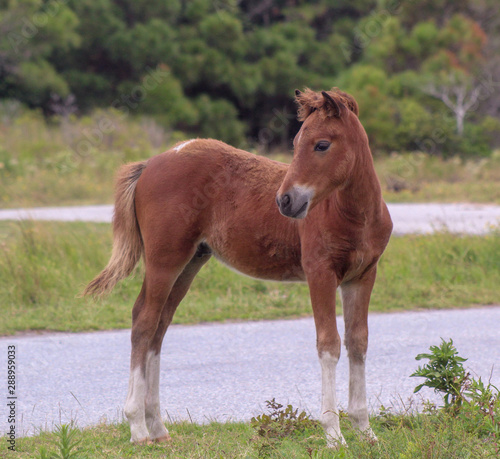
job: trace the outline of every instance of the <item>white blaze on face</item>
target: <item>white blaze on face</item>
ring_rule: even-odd
[[[197,139],[190,139],[192,140],[185,141],[173,148],[174,151],[178,152],[186,146],[195,141]]]
[[[295,142],[294,143],[294,148],[298,146],[300,144],[300,140],[302,135],[302,129],[298,134],[298,135]]]

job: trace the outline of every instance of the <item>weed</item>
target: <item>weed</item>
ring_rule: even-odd
[[[382,405],[376,418],[378,424],[387,429],[391,430],[395,430],[403,428],[412,428],[412,417],[408,415],[412,409],[410,407],[405,414],[394,413],[391,407],[386,407]]]
[[[464,389],[463,391],[466,402],[459,414],[464,420],[468,420],[475,431],[480,435],[493,437],[497,455],[500,451],[500,390],[490,382],[486,385],[481,378],[477,379],[469,377],[464,383]]]
[[[292,405],[288,405],[285,407],[274,399],[266,401],[268,412],[251,419],[251,426],[256,432],[258,436],[255,439],[255,446],[258,452],[258,457],[268,457],[272,451],[277,449],[281,441],[287,438],[293,438],[297,439],[298,435],[312,433],[320,424],[316,421],[312,420],[308,414],[304,411],[299,412],[298,408],[294,409]],[[314,450],[310,447],[308,450],[310,457]]]
[[[251,425],[256,431],[258,435],[267,438],[283,438],[292,435],[296,432],[302,432],[308,429],[316,428],[317,422],[310,419],[310,416],[304,411],[298,412],[298,408],[294,409],[290,404],[283,410],[283,405],[279,403],[274,399],[266,401],[268,410],[268,414],[262,414],[251,419]]]
[[[430,346],[431,354],[419,354],[415,359],[420,360],[424,358],[429,359],[429,363],[423,367],[419,367],[411,376],[425,377],[426,381],[416,387],[414,392],[418,392],[424,386],[430,387],[443,394],[445,403],[444,407],[446,412],[453,417],[458,418],[462,421],[462,427],[473,433],[478,437],[483,436],[489,437],[493,442],[496,454],[500,453],[500,391],[490,382],[486,385],[480,377],[476,380],[471,374],[464,369],[463,364],[467,359],[460,357],[451,338],[448,342],[442,339],[441,346]],[[427,410],[431,414],[436,414],[436,410]]]
[[[427,364],[418,368],[410,377],[423,377],[427,379],[415,388],[414,393],[418,392],[425,386],[433,389],[437,392],[441,392],[444,396],[445,408],[460,406],[463,398],[462,393],[462,389],[467,375],[462,363],[468,360],[458,356],[458,352],[454,346],[451,338],[448,343],[442,338],[441,346],[430,346],[431,353],[418,354],[415,360],[430,359]]]
[[[59,451],[56,453],[48,453],[45,447],[40,447],[40,459],[77,459],[82,458],[81,451],[77,452],[75,450],[82,440],[75,441],[77,440],[75,438],[79,431],[70,425],[62,425],[57,427],[55,434],[56,434],[58,441],[57,447]]]

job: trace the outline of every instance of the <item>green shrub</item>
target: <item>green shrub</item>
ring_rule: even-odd
[[[418,392],[425,386],[434,389],[435,392],[440,392],[444,395],[445,408],[453,407],[461,405],[463,398],[462,390],[467,376],[462,363],[468,360],[459,356],[457,351],[453,344],[452,338],[448,343],[443,338],[440,346],[430,346],[431,353],[424,353],[416,356],[416,360],[428,359],[430,361],[425,365],[419,367],[410,377],[422,377],[427,379],[415,388],[414,393]]]
[[[430,346],[430,353],[416,355],[416,360],[429,359],[429,363],[419,368],[410,376],[415,377],[425,377],[425,381],[416,387],[414,392],[418,392],[424,386],[429,387],[443,394],[445,411],[455,418],[459,419],[465,429],[480,437],[488,437],[492,440],[496,454],[500,453],[500,390],[490,383],[485,384],[480,377],[476,379],[464,369],[463,364],[467,359],[458,356],[458,352],[454,346],[452,339],[446,342],[443,338],[440,346]]]

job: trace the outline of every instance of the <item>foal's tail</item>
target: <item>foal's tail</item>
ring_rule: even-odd
[[[111,258],[103,271],[86,286],[83,295],[91,295],[95,297],[99,297],[110,292],[118,281],[127,277],[132,271],[140,259],[143,251],[143,244],[139,227],[136,216],[134,201],[137,182],[146,166],[146,161],[127,164],[121,167],[118,172],[115,187],[115,206],[113,220],[113,246]]]

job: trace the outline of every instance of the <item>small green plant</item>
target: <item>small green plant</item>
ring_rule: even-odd
[[[279,403],[274,399],[266,401],[268,410],[268,414],[262,414],[251,419],[251,425],[259,436],[267,438],[283,438],[291,435],[296,432],[302,432],[308,429],[316,428],[317,422],[312,420],[305,411],[299,412],[298,408],[294,409],[290,404],[283,410],[283,405]]]
[[[409,415],[412,409],[411,403],[409,407],[405,407],[405,412],[401,413],[394,413],[391,407],[386,408],[383,404],[380,406],[378,415],[374,416],[378,424],[386,429],[391,430],[395,430],[400,429],[405,427],[410,428],[412,427],[412,419]]]
[[[305,411],[299,412],[298,408],[294,409],[292,405],[287,405],[286,408],[274,399],[266,401],[268,412],[251,419],[251,427],[256,431],[257,436],[253,438],[258,457],[271,457],[284,439],[292,437],[297,441],[297,435],[306,432],[312,432],[318,425],[317,421],[313,421]],[[311,456],[313,449],[310,449],[309,454]]]
[[[444,394],[445,410],[451,418],[460,418],[467,429],[479,437],[486,436],[492,439],[496,455],[500,452],[500,391],[492,383],[485,384],[480,377],[477,381],[464,368],[462,364],[468,359],[460,357],[451,339],[447,342],[442,338],[441,346],[430,346],[430,354],[418,354],[415,360],[429,359],[429,363],[419,368],[411,376],[425,377],[426,381],[415,388],[414,392],[418,392],[422,387],[426,386]],[[439,410],[433,409],[427,409],[428,414],[439,414]]]
[[[75,437],[79,431],[71,426],[63,424],[63,425],[57,427],[56,434],[59,441],[58,442],[57,446],[59,450],[58,453],[49,453],[44,447],[40,448],[40,459],[77,459],[83,457],[79,452],[73,450],[81,443],[81,440],[76,441]]]
[[[488,435],[493,436],[497,455],[500,451],[500,392],[497,387],[490,383],[485,384],[480,377],[478,380],[470,378],[465,384],[464,395],[466,399],[464,418],[468,415],[473,419],[475,427],[479,434]]]
[[[422,377],[426,379],[423,383],[416,386],[414,393],[418,392],[425,386],[434,389],[435,392],[439,392],[443,394],[446,409],[459,407],[463,400],[463,390],[464,384],[468,376],[465,371],[463,364],[467,359],[458,356],[458,352],[453,344],[453,340],[445,341],[442,337],[440,346],[433,345],[430,348],[431,353],[417,354],[416,360],[428,359],[430,361],[425,365],[419,367],[410,377]]]

